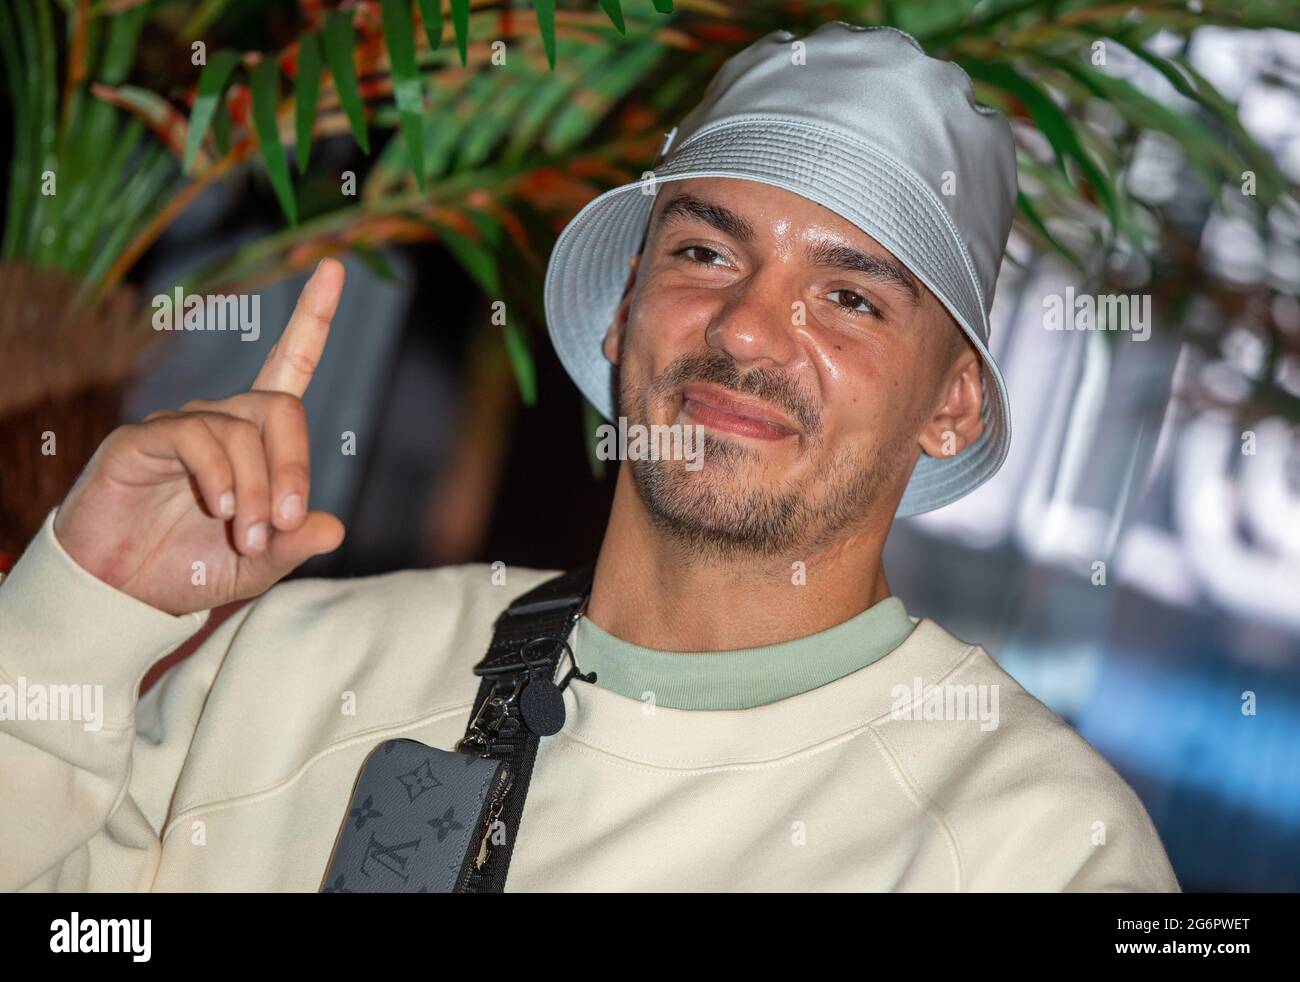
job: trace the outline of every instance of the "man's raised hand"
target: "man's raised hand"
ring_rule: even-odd
[[[322,511],[307,511],[310,486],[310,457],[306,415],[301,399],[321,358],[343,285],[344,268],[336,259],[323,260],[304,288],[288,325],[269,353],[249,391],[218,401],[192,401],[177,411],[157,412],[140,423],[119,427],[104,440],[58,510],[54,528],[58,541],[78,564],[104,582],[156,608],[175,614],[205,609],[261,593],[309,557],[336,549],[345,534],[340,520]]]

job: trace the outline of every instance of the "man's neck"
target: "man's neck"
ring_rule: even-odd
[[[832,546],[802,555],[767,557],[748,555],[720,558],[696,551],[654,525],[639,496],[626,465],[619,476],[610,521],[599,553],[587,616],[604,631],[633,644],[669,651],[716,651],[742,649],[783,642],[823,631],[852,617],[890,595],[880,558],[889,527],[847,535]]]

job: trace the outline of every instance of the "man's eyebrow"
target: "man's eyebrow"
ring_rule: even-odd
[[[817,265],[849,269],[894,285],[905,293],[913,306],[920,305],[921,291],[915,279],[905,267],[892,258],[870,255],[844,245],[818,244],[807,251],[809,261]],[[684,191],[670,199],[659,212],[658,220],[663,223],[678,217],[699,220],[740,241],[751,242],[755,236],[754,227],[741,216],[721,205]]]
[[[660,211],[658,220],[663,223],[675,217],[692,218],[703,222],[740,241],[751,242],[755,235],[753,226],[738,214],[718,204],[685,192],[672,198]]]
[[[907,294],[913,307],[920,304],[921,292],[913,276],[903,265],[892,258],[866,254],[847,246],[822,243],[813,246],[807,250],[808,260],[816,265],[848,269],[862,273],[873,278],[883,280],[899,288]]]

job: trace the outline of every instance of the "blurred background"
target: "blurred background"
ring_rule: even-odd
[[[343,548],[294,575],[355,577],[414,566],[483,561],[559,570],[595,556],[607,516],[615,472],[593,456],[595,418],[550,352],[540,308],[546,257],[563,224],[601,190],[638,179],[724,59],[776,27],[802,35],[827,19],[900,27],[970,72],[980,100],[1008,114],[1018,141],[1022,196],[994,307],[992,347],[1009,384],[1015,439],[996,479],[951,507],[897,523],[885,557],[891,585],[910,609],[987,648],[1012,675],[1081,732],[1143,796],[1185,890],[1300,890],[1300,209],[1300,1],[1280,2],[721,2],[717,0],[353,0],[6,0],[0,7],[0,160],[5,188],[0,241],[0,569],[11,564],[109,429],[194,398],[219,398],[248,386],[317,260],[332,254],[348,266],[348,282],[326,354],[305,401],[311,417],[314,506],[335,512],[349,528]],[[154,330],[155,299],[176,291],[258,298],[261,335]],[[1044,300],[1066,292],[1151,297],[1151,334],[1045,330]]]

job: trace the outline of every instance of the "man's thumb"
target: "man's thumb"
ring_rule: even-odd
[[[342,522],[331,514],[321,511],[310,511],[301,527],[293,531],[276,531],[271,537],[266,555],[270,563],[283,576],[313,556],[333,551],[342,543],[345,532]]]

